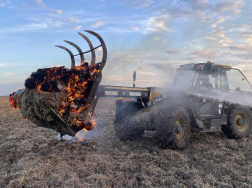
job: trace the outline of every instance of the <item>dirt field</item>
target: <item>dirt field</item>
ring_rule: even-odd
[[[101,99],[98,103],[96,114],[98,117],[98,127],[104,127],[104,131],[100,128],[101,132],[99,136],[92,140],[83,142],[71,142],[64,140],[57,140],[57,132],[41,128],[22,118],[19,110],[15,110],[10,107],[8,101],[8,97],[0,97],[0,187],[83,187],[182,187],[180,188],[189,187],[240,187],[252,187],[252,136],[239,140],[234,140],[228,139],[221,133],[194,133],[188,146],[184,151],[165,150],[158,147],[156,141],[149,131],[144,137],[138,140],[130,142],[121,142],[116,138],[113,127],[114,113],[115,112],[114,99]]]

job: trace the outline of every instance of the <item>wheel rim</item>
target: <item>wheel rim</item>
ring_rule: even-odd
[[[177,120],[175,124],[176,126],[175,130],[176,136],[177,139],[180,140],[184,140],[185,136],[186,136],[185,131],[186,133],[185,128],[185,121],[181,118]]]
[[[235,125],[237,129],[241,132],[245,131],[248,127],[249,123],[249,120],[246,114],[245,113],[241,113],[236,116]]]

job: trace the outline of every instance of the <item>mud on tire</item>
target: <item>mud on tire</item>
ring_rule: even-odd
[[[252,127],[252,117],[251,113],[248,108],[238,106],[231,109],[229,115],[228,120],[228,124],[222,126],[222,130],[225,135],[230,138],[242,138],[247,136],[250,134]]]
[[[118,111],[115,117],[114,125],[114,129],[118,138],[122,141],[126,141],[129,140],[131,141],[141,137],[144,133],[144,129],[141,128],[141,125],[139,121],[138,123],[137,116],[137,110],[138,112],[141,108],[141,107],[138,103],[131,101],[124,101],[126,102],[122,102],[118,108]]]
[[[181,149],[185,148],[187,144],[189,141],[191,132],[191,128],[189,115],[185,108],[179,106],[171,108],[161,110],[163,111],[158,112],[156,119],[155,117],[155,122],[157,130],[156,137],[158,141],[159,141],[162,148]]]

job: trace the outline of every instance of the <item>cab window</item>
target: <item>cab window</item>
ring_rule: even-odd
[[[182,70],[184,71],[179,71],[173,83],[173,86],[178,89],[181,88],[187,88],[194,87],[195,85],[195,78],[196,78],[198,73],[196,71],[190,70]]]
[[[218,85],[216,85],[216,81],[217,81],[215,76],[213,75],[201,74],[198,78],[198,88],[204,86],[205,86],[209,89],[217,89],[218,87]]]
[[[252,89],[250,84],[247,80],[245,76],[237,69],[221,69],[223,70],[221,71],[226,73],[228,87],[225,88],[228,89],[232,92],[233,91],[251,92],[252,92]]]

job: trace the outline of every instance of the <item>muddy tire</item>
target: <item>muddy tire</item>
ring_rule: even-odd
[[[225,135],[230,138],[242,138],[247,136],[250,134],[252,126],[252,116],[250,111],[249,110],[249,109],[242,107],[238,107],[236,108],[232,108],[230,111],[228,119],[228,124],[222,126],[222,130]]]
[[[155,119],[155,122],[157,130],[156,137],[158,140],[162,148],[181,149],[185,148],[187,145],[189,141],[191,133],[191,128],[189,115],[185,108],[179,106],[171,108],[160,111]]]
[[[131,141],[141,137],[144,133],[144,129],[141,128],[141,125],[139,121],[138,123],[137,116],[137,110],[138,112],[141,108],[141,107],[138,103],[131,101],[124,101],[126,102],[122,102],[118,108],[117,115],[116,113],[114,124],[114,129],[118,138],[122,141],[126,141],[129,140]]]

